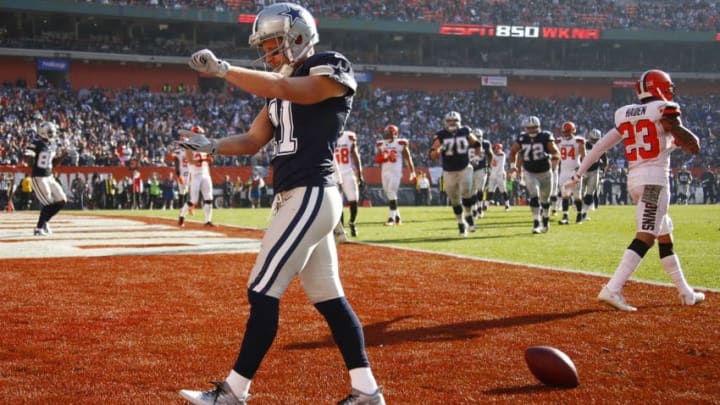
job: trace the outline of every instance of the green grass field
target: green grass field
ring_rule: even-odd
[[[529,207],[515,207],[507,214],[502,207],[491,207],[484,218],[478,222],[478,231],[465,238],[458,237],[456,223],[450,207],[401,207],[402,227],[384,227],[388,209],[384,207],[361,207],[358,216],[358,241],[383,245],[450,253],[511,262],[552,267],[610,275],[614,272],[624,250],[633,238],[634,228],[634,206],[601,206],[599,210],[589,212],[590,220],[580,225],[558,226],[556,217],[551,218],[550,232],[542,235],[531,235],[532,222]],[[720,259],[720,205],[690,205],[686,206],[671,206],[670,212],[675,226],[675,251],[679,254],[688,282],[694,286],[720,290],[720,275],[717,270]],[[270,209],[215,209],[213,215],[214,223],[264,229],[269,222]],[[669,279],[659,262],[657,247],[652,247],[633,279],[669,283]],[[98,213],[176,218],[179,210],[163,211],[144,211],[98,211]],[[188,221],[203,220],[202,212],[197,209],[194,217],[188,217]],[[345,209],[346,221],[349,212]],[[571,208],[571,219],[575,213]]]

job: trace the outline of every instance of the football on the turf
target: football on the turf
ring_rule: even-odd
[[[579,377],[575,366],[571,358],[561,351],[553,347],[547,346],[533,346],[526,349],[525,354],[525,359],[528,367],[534,376],[542,383],[549,386],[565,388],[573,388],[579,386]]]

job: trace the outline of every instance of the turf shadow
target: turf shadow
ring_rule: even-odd
[[[413,342],[436,342],[471,339],[479,336],[482,332],[493,329],[499,329],[536,324],[578,317],[600,311],[596,309],[584,309],[572,312],[525,315],[500,319],[480,320],[406,329],[388,330],[389,326],[406,319],[413,319],[416,315],[408,315],[394,318],[390,320],[369,324],[364,327],[366,346],[383,346]],[[290,350],[313,349],[335,345],[330,335],[320,341],[294,343],[284,347]]]

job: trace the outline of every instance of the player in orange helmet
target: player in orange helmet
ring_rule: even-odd
[[[593,147],[572,178],[562,187],[573,190],[587,170],[610,148],[622,142],[624,154],[628,164],[627,187],[636,207],[636,231],[634,238],[626,249],[621,260],[612,277],[599,293],[598,300],[620,310],[635,312],[636,308],[627,304],[622,293],[623,286],[639,266],[645,255],[657,240],[661,264],[678,290],[681,305],[693,305],[704,301],[705,295],[692,289],[687,282],[678,257],[673,251],[673,223],[668,213],[670,198],[669,176],[670,172],[670,154],[679,147],[689,154],[699,154],[700,147],[698,137],[683,125],[680,118],[681,112],[679,104],[673,101],[674,86],[668,74],[660,70],[650,70],[643,73],[635,85],[639,103],[626,105],[616,110],[614,126]]]
[[[380,163],[383,189],[387,198],[390,211],[386,226],[401,225],[401,220],[398,205],[398,190],[401,182],[403,171],[403,161],[410,170],[409,179],[411,182],[415,177],[415,169],[412,157],[409,150],[409,140],[399,137],[399,130],[397,126],[391,124],[386,126],[383,130],[383,139],[376,142],[376,163]]]

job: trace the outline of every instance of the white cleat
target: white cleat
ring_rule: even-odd
[[[627,304],[621,292],[613,293],[605,285],[597,297],[599,301],[609,305],[619,310],[632,312],[637,310],[637,308]]]
[[[693,292],[690,294],[679,294],[680,300],[682,305],[693,305],[698,304],[704,301],[705,297],[704,293],[700,292]]]

